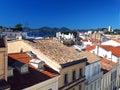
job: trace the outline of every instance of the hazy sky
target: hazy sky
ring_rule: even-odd
[[[34,28],[38,28],[43,26],[58,27],[67,27],[73,29],[79,29],[98,28],[111,26],[114,28],[120,28],[120,0],[0,0],[0,25],[11,27],[15,26],[17,23],[21,23],[24,27],[27,22],[29,25],[29,27]]]

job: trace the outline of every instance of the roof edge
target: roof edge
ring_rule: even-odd
[[[85,56],[84,58],[70,62],[64,64],[60,64],[62,68],[64,68],[77,64],[84,62],[88,61],[87,60],[87,58]]]

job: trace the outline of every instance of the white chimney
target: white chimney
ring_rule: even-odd
[[[41,60],[33,59],[31,61],[30,59],[30,64],[36,68],[41,69],[39,70],[44,70],[44,68],[45,62]]]
[[[38,63],[38,68],[44,70],[44,67],[45,63],[46,62],[42,61]]]
[[[99,55],[99,46],[96,45],[96,49],[95,47],[96,53],[95,51],[96,55],[100,56]]]

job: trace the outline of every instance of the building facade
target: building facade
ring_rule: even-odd
[[[56,35],[57,38],[60,39],[69,39],[73,40],[74,39],[74,35],[70,33],[67,34],[69,35],[59,32],[57,32]]]
[[[60,77],[58,82],[58,86],[59,90],[72,90],[70,89],[77,90],[84,90],[85,88],[85,70],[86,62],[86,58],[82,56],[76,51],[72,49],[68,49],[70,48],[66,46],[61,43],[57,40],[46,40],[42,39],[40,40],[36,40],[36,42],[35,43],[27,41],[20,41],[8,42],[8,52],[12,53],[13,52],[20,52],[20,51],[22,47],[23,51],[31,50],[32,51],[39,57],[43,59],[49,65],[55,70],[59,72],[61,76]],[[15,48],[11,47],[14,46]]]
[[[92,52],[84,51],[82,51],[79,53],[87,58],[87,64],[85,68],[85,74],[86,78],[85,76],[86,80],[85,85],[85,90],[101,90],[101,80],[103,75],[103,71],[102,73],[100,66],[101,62],[101,58],[100,58],[94,54],[90,53]]]
[[[120,53],[120,48],[119,47],[115,47],[110,45],[97,45],[99,46],[96,45],[88,47],[85,49],[99,56],[107,59],[108,61],[108,63],[107,64],[111,63],[112,62],[116,63],[117,64],[116,66],[116,70],[115,74],[116,72],[116,77],[114,78],[118,78],[116,80],[116,84],[115,82],[117,89],[120,85],[120,76],[119,78],[120,74],[120,55],[119,51]],[[106,73],[106,74],[105,73],[103,78],[106,76],[107,77],[111,77],[108,75],[112,75],[110,73]],[[105,67],[109,66],[107,65],[105,64]],[[110,69],[109,71],[111,72]]]
[[[29,52],[25,52],[15,53],[8,54],[8,58],[9,62],[8,63],[9,67],[12,67],[12,70],[11,71],[13,74],[8,75],[8,81],[11,86],[11,90],[58,90],[58,83],[59,73],[54,70],[50,67],[42,60],[38,58],[35,54],[30,51]]]
[[[117,64],[116,63],[111,61],[112,62],[108,62],[110,61],[104,58],[102,59],[101,68],[104,73],[101,81],[101,90],[116,90],[117,88]]]
[[[1,38],[0,39],[0,90],[10,90],[10,86],[7,81],[7,65],[8,67],[7,62],[7,50],[6,39],[4,38],[5,39]]]
[[[15,32],[11,31],[6,31],[1,33],[7,37],[7,40],[18,40],[22,39],[22,32],[17,32],[13,31]]]
[[[61,76],[59,79],[59,90],[85,90],[85,67],[86,63],[84,62],[87,60],[84,59],[78,62],[79,63],[75,62],[71,62],[71,64],[70,66],[67,66],[64,67],[60,70]],[[72,66],[72,63],[76,63],[77,64],[73,64]],[[68,64],[67,62],[66,66],[67,64]]]

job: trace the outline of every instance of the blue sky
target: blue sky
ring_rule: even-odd
[[[12,27],[16,25],[17,23],[21,23],[24,27],[27,22],[29,25],[29,27],[34,28],[38,28],[43,26],[58,27],[67,27],[71,29],[84,29],[108,27],[109,25],[113,27],[114,28],[120,28],[120,0],[0,0],[0,25],[2,25],[8,27]]]

